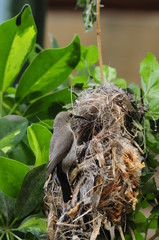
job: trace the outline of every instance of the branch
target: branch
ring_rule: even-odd
[[[102,82],[104,85],[104,78],[103,67],[102,52],[101,40],[101,36],[100,21],[100,0],[97,0],[96,11],[97,9],[97,42],[98,50],[99,58],[99,62],[101,77]]]
[[[132,240],[136,240],[134,233],[131,227],[129,225],[129,229],[131,234]]]
[[[119,224],[118,228],[120,235],[121,239],[124,240],[125,240],[125,239],[121,226]]]

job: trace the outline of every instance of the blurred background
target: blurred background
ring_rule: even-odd
[[[132,82],[140,83],[139,66],[141,60],[145,57],[147,52],[151,52],[159,58],[159,0],[135,0],[131,1],[123,0],[102,0],[101,2],[104,6],[101,11],[102,50],[103,52],[103,62],[117,69],[118,77],[124,77],[129,83]],[[93,31],[86,33],[82,19],[82,9],[76,9],[76,0],[0,0],[0,22],[1,22],[17,14],[25,3],[29,3],[32,7],[33,14],[35,19],[38,30],[38,43],[46,48],[50,47],[50,34],[55,37],[61,47],[65,46],[71,42],[75,33],[78,33],[83,44],[87,46],[89,45],[96,44],[96,25],[94,25]]]

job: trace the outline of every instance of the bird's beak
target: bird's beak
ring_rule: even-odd
[[[83,119],[88,121],[85,117],[78,115],[74,115],[74,118],[78,118]]]

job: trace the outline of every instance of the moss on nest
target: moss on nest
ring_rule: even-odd
[[[139,192],[138,188],[140,180],[141,171],[144,166],[142,155],[142,150],[134,140],[135,132],[135,128],[130,122],[134,122],[132,116],[137,113],[133,106],[133,98],[124,91],[112,84],[108,84],[94,89],[84,90],[79,98],[75,101],[73,113],[79,115],[83,116],[88,120],[78,119],[74,120],[72,125],[78,144],[77,154],[78,164],[70,169],[69,180],[72,191],[72,198],[64,208],[64,205],[61,190],[56,174],[54,174],[53,179],[50,181],[46,190],[46,200],[49,207],[48,224],[49,239],[91,239],[95,239],[99,233],[101,226],[110,230],[113,225],[120,225],[125,218],[126,214],[135,209],[137,201],[137,196]],[[129,116],[129,122],[126,119]]]

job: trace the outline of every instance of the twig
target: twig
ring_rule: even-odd
[[[72,228],[76,227],[79,227],[79,225],[74,224],[70,224],[59,222],[61,223],[56,223],[57,226],[62,226],[71,227],[69,228],[74,227]]]
[[[90,209],[83,214],[78,217],[71,222],[73,223],[75,222],[87,214],[91,211],[92,211],[92,208]]]
[[[126,240],[125,239],[121,226],[119,224],[118,229],[122,240]]]
[[[104,84],[104,78],[103,67],[102,52],[101,38],[101,34],[100,21],[100,0],[97,0],[96,11],[97,9],[97,43],[98,49],[99,59],[99,63],[101,76],[102,84]]]
[[[134,233],[131,227],[129,225],[129,229],[131,234],[132,240],[136,240]]]

